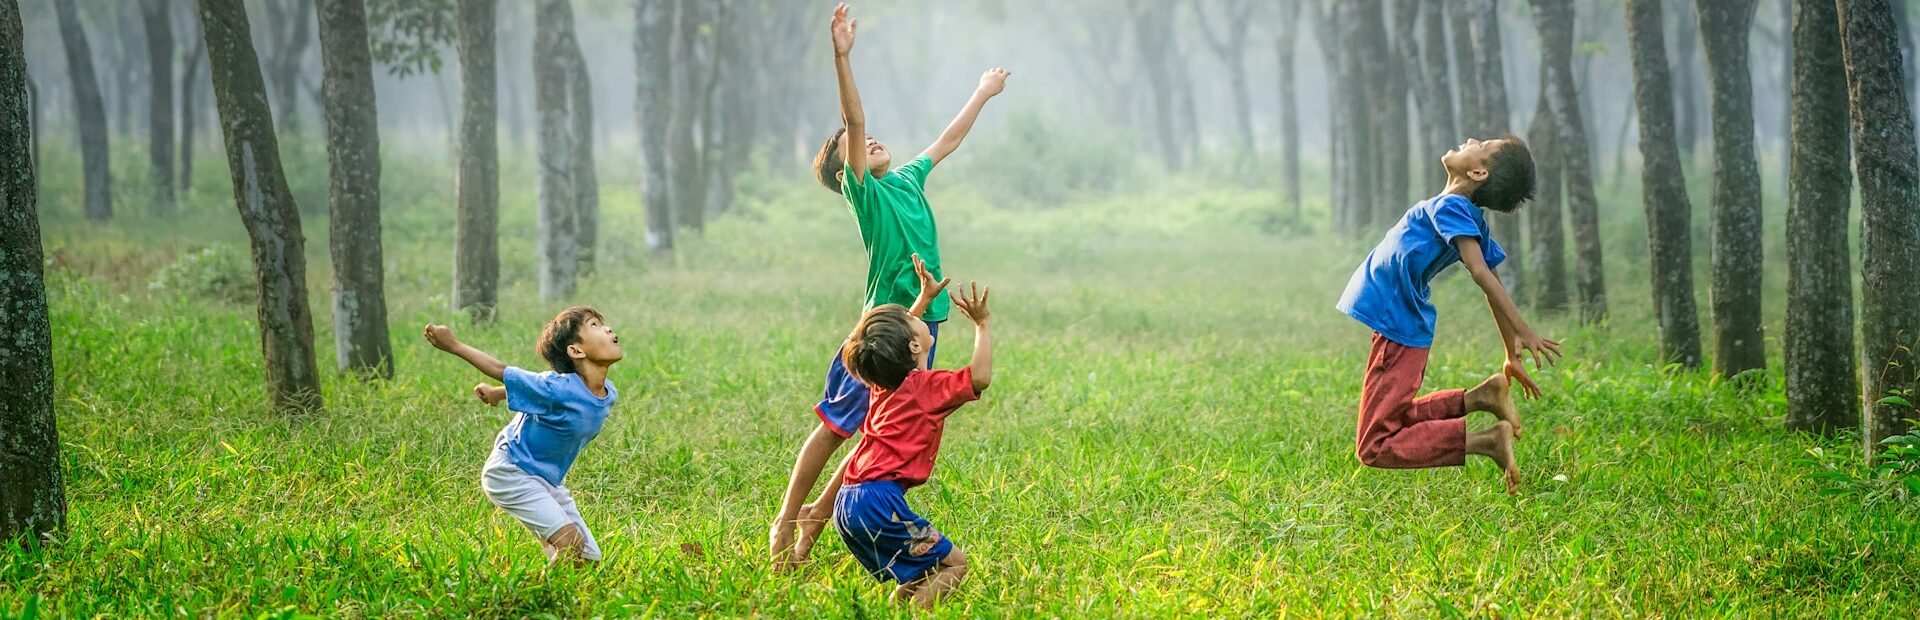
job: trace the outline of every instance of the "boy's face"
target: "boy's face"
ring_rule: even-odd
[[[1500,139],[1485,141],[1469,138],[1466,142],[1443,155],[1442,162],[1450,176],[1469,179],[1477,183],[1486,180],[1488,173],[1487,162],[1506,145],[1506,141]]]
[[[589,317],[578,333],[578,342],[569,346],[569,354],[576,359],[584,359],[603,366],[609,366],[623,359],[623,352],[617,335],[613,329],[605,324],[599,318]]]
[[[886,175],[890,169],[891,159],[890,153],[882,143],[868,135],[866,141],[867,157],[870,176],[874,178],[880,178]],[[843,133],[841,140],[844,154],[846,137]]]

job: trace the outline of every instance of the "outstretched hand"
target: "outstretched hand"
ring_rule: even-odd
[[[443,351],[450,351],[459,343],[449,326],[437,324],[426,324],[422,335],[435,347]]]
[[[1546,366],[1555,365],[1562,355],[1559,341],[1547,339],[1528,329],[1527,333],[1517,335],[1509,350],[1513,352],[1513,356],[1517,361],[1522,351],[1530,356],[1536,369],[1543,367],[1543,361]]]
[[[1508,357],[1503,366],[1502,374],[1509,378],[1516,385],[1520,387],[1522,395],[1530,400],[1540,398],[1543,394],[1542,390],[1526,371],[1522,361],[1517,355]]]
[[[474,390],[477,397],[484,403],[489,406],[495,406],[506,398],[506,391],[503,386],[494,386],[484,383],[475,384]]]
[[[848,19],[848,6],[843,2],[838,4],[834,10],[830,26],[831,37],[835,55],[844,56],[849,54],[853,45],[857,28],[857,19]]]
[[[951,283],[951,278],[945,278],[935,281],[932,275],[919,255],[915,253],[911,257],[914,268],[920,287],[920,297],[930,299],[936,297]]]
[[[990,97],[997,95],[1004,91],[1006,77],[1010,76],[1010,71],[999,66],[986,71],[981,77],[977,90]]]
[[[977,325],[984,325],[988,322],[990,315],[987,303],[991,288],[982,288],[975,282],[970,282],[968,287],[963,287],[955,291],[951,297],[953,305],[957,307]]]

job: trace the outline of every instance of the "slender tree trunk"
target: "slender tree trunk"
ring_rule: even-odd
[[[1761,320],[1763,248],[1760,185],[1755,154],[1751,78],[1748,54],[1748,38],[1757,6],[1754,0],[1699,0],[1697,5],[1712,91],[1713,173],[1711,215],[1712,263],[1711,306],[1714,323],[1715,368],[1724,378],[1766,366],[1764,337]]]
[[[1155,136],[1166,166],[1170,171],[1178,172],[1182,167],[1183,152],[1182,143],[1175,127],[1175,102],[1173,97],[1176,86],[1167,58],[1171,51],[1172,24],[1171,5],[1159,2],[1132,0],[1129,4],[1139,54],[1150,85],[1149,91],[1154,117]]]
[[[1548,71],[1544,82],[1551,111],[1559,131],[1556,147],[1567,186],[1567,202],[1576,259],[1574,273],[1582,322],[1591,323],[1604,320],[1607,314],[1602,248],[1598,220],[1598,206],[1592,179],[1591,153],[1572,73],[1573,11],[1570,0],[1534,0],[1536,23],[1541,34],[1543,59]]]
[[[111,36],[103,47],[106,59],[104,68],[110,90],[105,93],[105,101],[112,106],[112,119],[108,129],[121,136],[134,136],[134,106],[139,98],[135,96],[136,87],[135,80],[138,64],[131,49],[140,35],[137,17],[134,12],[138,8],[127,4],[114,4],[103,7],[107,14],[99,17],[103,20],[111,20]]]
[[[1226,23],[1219,29],[1214,28],[1208,16],[1208,3],[1194,3],[1195,18],[1206,41],[1227,71],[1229,90],[1234,106],[1234,148],[1236,152],[1234,164],[1236,171],[1243,174],[1251,171],[1250,165],[1256,154],[1252,120],[1252,109],[1246,74],[1245,52],[1252,7],[1250,0],[1229,0],[1222,4]]]
[[[1863,263],[1862,319],[1864,394],[1869,410],[1866,439],[1869,452],[1877,449],[1880,439],[1909,430],[1915,407],[1880,401],[1890,395],[1899,395],[1909,403],[1920,403],[1920,361],[1914,354],[1920,340],[1920,260],[1920,152],[1916,151],[1912,112],[1904,87],[1904,71],[1893,32],[1899,27],[1891,0],[1838,0],[1839,18],[1849,92],[1855,162],[1862,207],[1861,231]]]
[[[574,132],[569,115],[570,81],[566,44],[573,41],[571,11],[568,0],[541,0],[537,3],[533,54],[535,77],[535,102],[539,120],[538,158],[539,162],[538,232],[540,297],[545,301],[572,297],[579,259],[578,254],[576,219],[578,205],[574,190]]]
[[[498,97],[496,35],[497,0],[458,0],[457,43],[462,75],[462,94],[459,145],[459,168],[457,177],[453,309],[465,312],[474,322],[490,322],[497,319],[499,267],[498,244]]]
[[[1447,0],[1446,7],[1452,46],[1456,88],[1459,131],[1461,135],[1455,136],[1453,141],[1468,137],[1488,137],[1482,123],[1483,115],[1482,90],[1476,86],[1482,83],[1479,73],[1480,62],[1476,59],[1473,38],[1473,0]]]
[[[323,71],[324,109],[330,170],[329,202],[331,255],[334,275],[333,312],[337,367],[366,376],[393,377],[393,368],[384,292],[380,187],[381,169],[376,103],[364,0],[318,0],[318,18]]]
[[[195,127],[200,111],[195,102],[195,94],[201,88],[200,71],[206,60],[206,45],[204,37],[196,37],[195,51],[188,57],[179,82],[180,105],[179,112],[180,127],[179,136],[179,189],[183,194],[191,189],[193,153],[196,135]]]
[[[1532,244],[1527,269],[1533,276],[1538,288],[1530,298],[1533,308],[1542,313],[1559,313],[1567,310],[1569,299],[1565,259],[1566,255],[1563,210],[1564,181],[1558,135],[1559,129],[1549,101],[1549,67],[1543,63],[1541,67],[1541,89],[1529,131],[1530,145],[1536,164],[1536,198],[1526,208]]]
[[[53,2],[63,42],[71,82],[83,164],[85,214],[89,220],[104,221],[112,218],[111,186],[107,123],[104,104],[95,72],[91,49],[73,2]]]
[[[1378,142],[1373,151],[1376,176],[1371,182],[1377,186],[1371,211],[1375,228],[1385,228],[1398,220],[1412,202],[1408,189],[1410,178],[1408,167],[1410,145],[1409,96],[1404,69],[1390,34],[1388,7],[1376,5],[1366,11],[1371,14],[1361,26],[1368,39],[1361,42],[1375,71],[1367,74],[1375,136]]]
[[[1504,66],[1504,53],[1500,25],[1498,0],[1477,0],[1473,27],[1476,58],[1480,66],[1477,71],[1481,92],[1477,98],[1482,116],[1479,124],[1484,130],[1483,140],[1513,134]],[[1490,235],[1507,251],[1508,259],[1498,271],[1502,284],[1517,301],[1527,300],[1522,220],[1519,214],[1489,213]]]
[[[698,233],[704,230],[706,200],[704,159],[698,144],[698,131],[703,110],[701,105],[703,65],[700,50],[702,43],[700,5],[690,0],[676,0],[676,25],[674,36],[673,86],[670,90],[673,97],[673,114],[669,131],[670,167],[677,225]]]
[[[1702,98],[1700,84],[1703,80],[1700,75],[1698,61],[1700,49],[1698,20],[1693,3],[1688,0],[1668,0],[1673,2],[1677,21],[1675,41],[1674,73],[1676,77],[1677,138],[1684,161],[1691,161],[1700,141],[1701,103]]]
[[[1386,59],[1384,23],[1380,5],[1372,2],[1345,2],[1338,5],[1341,39],[1347,46],[1340,71],[1344,101],[1356,102],[1346,146],[1350,166],[1345,177],[1347,195],[1354,210],[1349,217],[1350,232],[1370,231],[1384,228],[1385,214],[1395,207],[1386,204],[1386,172],[1381,165],[1384,159],[1380,153],[1389,143],[1383,121],[1388,117],[1382,82]]]
[[[1452,87],[1453,82],[1449,75],[1449,65],[1445,5],[1422,1],[1415,2],[1421,37],[1419,65],[1419,86],[1425,93],[1422,101],[1424,136],[1423,151],[1415,161],[1415,167],[1429,167],[1433,172],[1422,174],[1437,187],[1444,186],[1447,174],[1443,166],[1434,165],[1438,158],[1462,137],[1454,107]]]
[[[274,409],[286,412],[317,410],[322,404],[313,344],[313,328],[307,300],[304,238],[298,213],[280,164],[277,139],[242,0],[199,0],[200,18],[207,42],[212,80],[219,111],[235,201],[250,238],[260,298],[257,310],[269,392]]]
[[[599,195],[594,150],[596,134],[592,96],[592,84],[589,67],[578,43],[571,36],[563,45],[568,71],[568,101],[574,152],[572,159],[574,189],[578,273],[584,275],[593,273],[595,266],[599,212]]]
[[[150,89],[149,105],[150,127],[149,135],[150,205],[153,214],[162,216],[169,215],[174,211],[173,166],[174,109],[172,92],[173,40],[167,0],[148,0],[140,5],[143,14],[150,71],[149,83]]]
[[[1846,71],[1840,40],[1836,4],[1825,0],[1795,1],[1792,23],[1791,142],[1787,236],[1789,279],[1784,348],[1788,429],[1824,433],[1858,427],[1860,398],[1855,351],[1854,308],[1848,232],[1851,182]]]
[[[274,75],[274,103],[277,107],[280,131],[293,136],[301,130],[299,107],[299,88],[302,61],[312,40],[312,21],[308,17],[314,15],[313,0],[285,0],[292,10],[282,12],[271,26],[275,28],[285,27],[284,36],[277,40],[270,61]],[[270,14],[285,10],[278,2],[271,0],[266,5]]]
[[[0,222],[0,281],[0,342],[0,383],[8,386],[0,392],[0,451],[6,465],[0,468],[0,540],[13,540],[26,533],[40,539],[64,528],[66,511],[56,418],[52,405],[55,391],[43,257],[36,206],[38,192],[32,154],[31,117],[23,26],[17,0],[0,0],[0,156]]]
[[[1278,34],[1276,38],[1276,60],[1279,76],[1279,111],[1281,198],[1291,222],[1301,223],[1301,202],[1299,156],[1300,136],[1295,61],[1295,35],[1298,31],[1295,22],[1299,12],[1297,3],[1286,2],[1279,5]]]
[[[1691,209],[1676,137],[1671,73],[1666,53],[1661,0],[1628,0],[1626,9],[1629,44],[1632,61],[1642,163],[1643,201],[1647,219],[1652,291],[1660,338],[1660,355],[1663,363],[1678,363],[1693,369],[1701,364],[1697,310],[1692,278]]]
[[[756,104],[766,90],[753,66],[752,59],[758,56],[756,45],[766,45],[766,39],[755,38],[750,28],[753,24],[745,19],[726,18],[721,21],[723,49],[718,58],[725,68],[718,113],[722,116],[723,134],[712,151],[716,158],[712,167],[716,181],[714,191],[715,214],[723,214],[730,210],[736,198],[736,175],[742,166],[738,163],[749,161],[758,136],[755,122],[759,115]],[[737,3],[730,10],[739,11]]]
[[[647,239],[648,249],[655,255],[669,254],[673,248],[675,226],[672,207],[669,138],[672,114],[673,29],[672,0],[636,0],[634,50],[636,58],[636,122],[639,131],[642,156],[641,180],[648,226]]]
[[[1353,129],[1352,108],[1345,104],[1348,93],[1346,74],[1341,72],[1347,67],[1346,46],[1336,36],[1341,31],[1337,7],[1329,7],[1317,0],[1305,2],[1308,17],[1307,22],[1315,26],[1324,66],[1323,71],[1331,79],[1340,79],[1324,88],[1330,118],[1328,123],[1329,167],[1329,194],[1330,226],[1335,233],[1351,233],[1355,231],[1353,198],[1348,192],[1348,177],[1351,173],[1352,149],[1348,143]]]

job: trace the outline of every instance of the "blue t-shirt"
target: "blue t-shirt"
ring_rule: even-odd
[[[527,473],[541,477],[551,484],[561,486],[569,469],[583,447],[598,434],[618,394],[611,381],[605,382],[606,397],[595,396],[578,374],[547,371],[534,373],[510,365],[503,373],[507,407],[517,415],[497,436],[496,445],[505,450],[509,461]]]
[[[1461,258],[1452,241],[1459,237],[1478,237],[1484,261],[1492,269],[1503,263],[1507,255],[1491,237],[1481,209],[1462,196],[1445,193],[1411,207],[1354,272],[1336,308],[1390,340],[1408,347],[1426,348],[1432,345],[1437,315],[1430,301],[1429,281]]]

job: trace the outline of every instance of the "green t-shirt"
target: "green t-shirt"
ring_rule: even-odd
[[[931,158],[922,154],[883,177],[874,180],[866,169],[846,177],[843,192],[856,219],[869,261],[866,290],[866,309],[890,303],[911,307],[919,293],[919,283],[912,264],[912,255],[918,253],[935,279],[942,278],[937,226],[924,194],[924,182],[933,165]],[[949,295],[943,290],[922,316],[928,322],[945,321],[949,311]]]

